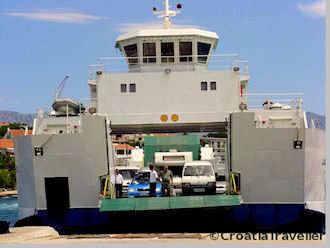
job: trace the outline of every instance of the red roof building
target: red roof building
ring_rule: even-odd
[[[13,140],[9,139],[0,139],[0,153],[14,153],[14,144]]]
[[[133,147],[127,144],[113,144],[113,147],[116,149],[131,150],[135,149]]]
[[[32,135],[32,130],[13,129],[8,128],[7,132],[1,140],[0,138],[0,152],[5,153],[9,153],[13,154],[14,152],[14,145],[13,138],[16,137],[28,135]]]
[[[7,122],[0,122],[0,127],[5,127],[9,126],[9,123]]]
[[[3,138],[8,139],[13,139],[15,137],[23,136],[28,135],[32,135],[32,130],[15,129],[12,129],[8,128],[7,132],[4,136]]]
[[[26,130],[18,129],[8,129],[8,132],[11,138],[17,137],[19,136],[32,135],[32,130],[27,130],[27,133]]]

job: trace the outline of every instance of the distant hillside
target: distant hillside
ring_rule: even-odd
[[[1,111],[0,109],[0,122],[8,122],[25,123],[29,125],[30,126],[32,126],[34,117],[35,117],[35,114],[24,113],[20,113],[12,111]]]

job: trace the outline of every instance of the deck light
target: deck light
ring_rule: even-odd
[[[243,102],[242,101],[239,105],[239,109],[242,111],[247,110],[247,104]]]
[[[303,147],[303,142],[304,141],[300,140],[297,139],[296,141],[295,139],[293,143],[294,149],[302,149]]]
[[[179,116],[177,114],[173,114],[171,117],[171,119],[173,122],[177,122],[179,120]]]
[[[168,120],[168,116],[164,114],[162,116],[161,114],[160,120],[163,122],[167,122]]]
[[[240,70],[241,69],[237,66],[234,66],[233,69],[234,72],[239,72]]]

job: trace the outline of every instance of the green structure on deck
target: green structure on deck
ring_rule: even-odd
[[[181,209],[204,208],[213,207],[221,207],[236,206],[241,204],[241,195],[207,195],[205,196],[191,196],[169,197],[131,198],[110,199],[108,198],[102,199],[100,209],[101,212],[134,211],[162,210]]]
[[[144,136],[144,166],[147,166],[154,161],[154,152],[169,152],[170,149],[176,150],[179,152],[193,152],[193,160],[199,160],[200,154],[200,137],[196,135],[176,135],[172,136]]]

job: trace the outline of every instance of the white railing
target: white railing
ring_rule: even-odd
[[[182,69],[193,70],[202,67],[206,67],[211,70],[233,70],[244,74],[248,74],[248,60],[240,60],[238,54],[221,54],[219,55],[212,55],[208,56],[204,55],[172,56],[154,56],[132,57],[101,57],[97,59],[97,64],[91,65],[89,67],[89,80],[96,80],[96,71],[113,72],[119,72],[138,71],[147,68],[155,71],[164,69],[164,67],[174,70],[184,70]]]
[[[243,94],[242,97],[244,103],[247,103],[248,109],[281,109],[285,110],[296,109],[302,109],[302,105],[303,101],[302,98],[304,94],[300,92],[286,92],[282,93],[251,93]]]
[[[75,101],[80,104],[79,107],[79,111],[78,115],[83,114],[84,112],[82,107],[86,108],[85,109],[85,112],[88,111],[88,108],[91,107],[90,104],[96,101],[96,98],[79,98],[79,99]],[[45,117],[55,115],[55,111],[53,110],[52,106],[46,106],[38,108],[36,113],[36,117],[38,116],[42,117],[41,116],[45,118]]]

